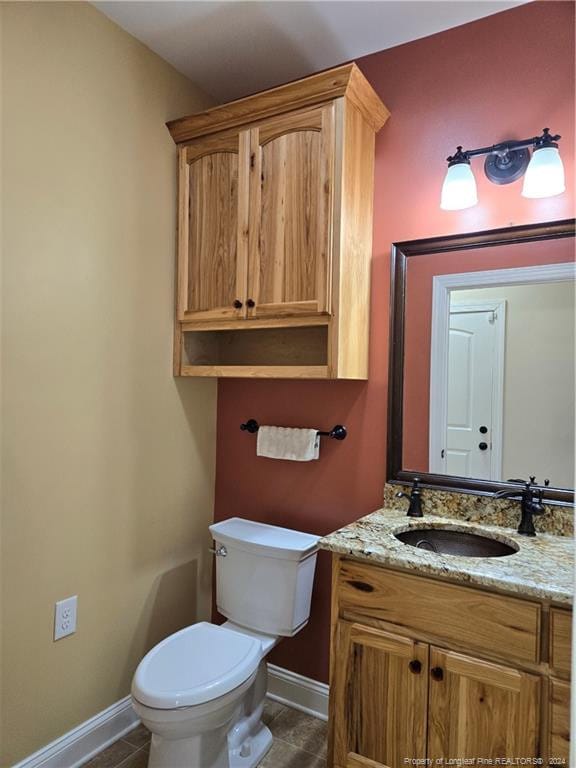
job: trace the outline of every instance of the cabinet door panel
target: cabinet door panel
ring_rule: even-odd
[[[507,667],[490,663],[455,653],[432,648],[430,658],[431,677],[430,682],[428,736],[428,759],[460,759],[533,758],[539,756],[539,715],[540,679],[536,676]]]
[[[426,747],[426,720],[428,673],[428,646],[414,641],[360,625],[341,621],[338,626],[336,665],[334,672],[332,712],[334,755],[334,764],[342,766],[360,766],[400,768],[407,758],[424,758]]]
[[[568,765],[570,746],[570,684],[562,681],[551,679],[550,684],[549,719],[549,735],[548,758],[556,765]]]
[[[249,311],[249,316],[264,317],[327,314],[330,309],[331,230],[333,190],[334,133],[334,106],[329,106],[275,118],[253,129],[251,139],[250,238],[250,255],[248,295],[255,303]]]
[[[183,321],[229,319],[243,317],[245,313],[248,189],[248,168],[249,132],[205,139],[185,147],[180,173],[185,177],[180,187],[182,193],[179,247],[179,319]],[[243,303],[241,308],[234,308],[236,298]]]

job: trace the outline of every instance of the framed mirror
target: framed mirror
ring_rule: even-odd
[[[546,486],[545,501],[570,505],[574,499],[575,303],[575,220],[568,220],[452,236],[395,243],[392,249],[388,439],[387,482],[408,483],[418,476],[425,487],[486,495],[515,486],[510,483],[535,477],[538,485]]]

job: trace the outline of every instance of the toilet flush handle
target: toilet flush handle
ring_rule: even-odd
[[[217,556],[226,557],[227,555],[227,550],[225,546],[221,545],[215,548],[210,548],[209,551]]]

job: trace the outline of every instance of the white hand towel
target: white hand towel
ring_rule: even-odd
[[[257,455],[270,458],[297,461],[311,461],[319,458],[319,449],[320,437],[317,429],[309,429],[289,428],[270,426],[260,426],[257,438]]]

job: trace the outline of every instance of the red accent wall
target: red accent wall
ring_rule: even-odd
[[[385,476],[386,442],[389,266],[390,244],[396,241],[573,217],[574,103],[574,5],[569,2],[533,2],[436,35],[363,58],[357,62],[391,111],[391,118],[377,137],[372,288],[370,377],[368,382],[330,382],[219,380],[218,397],[217,465],[215,518],[219,520],[234,515],[323,535],[380,507]],[[438,205],[446,165],[444,159],[459,144],[472,148],[537,134],[545,125],[564,136],[560,146],[567,174],[567,193],[547,200],[526,200],[520,196],[521,182],[498,188],[484,178],[481,160],[474,165],[480,204],[463,212],[442,212]],[[330,556],[320,553],[310,623],[296,638],[283,641],[270,657],[271,662],[324,682],[328,678],[330,593]],[[337,423],[346,424],[350,436],[343,443],[323,440],[320,461],[302,464],[256,458],[254,437],[240,431],[239,424],[251,417],[268,424],[328,428]]]

